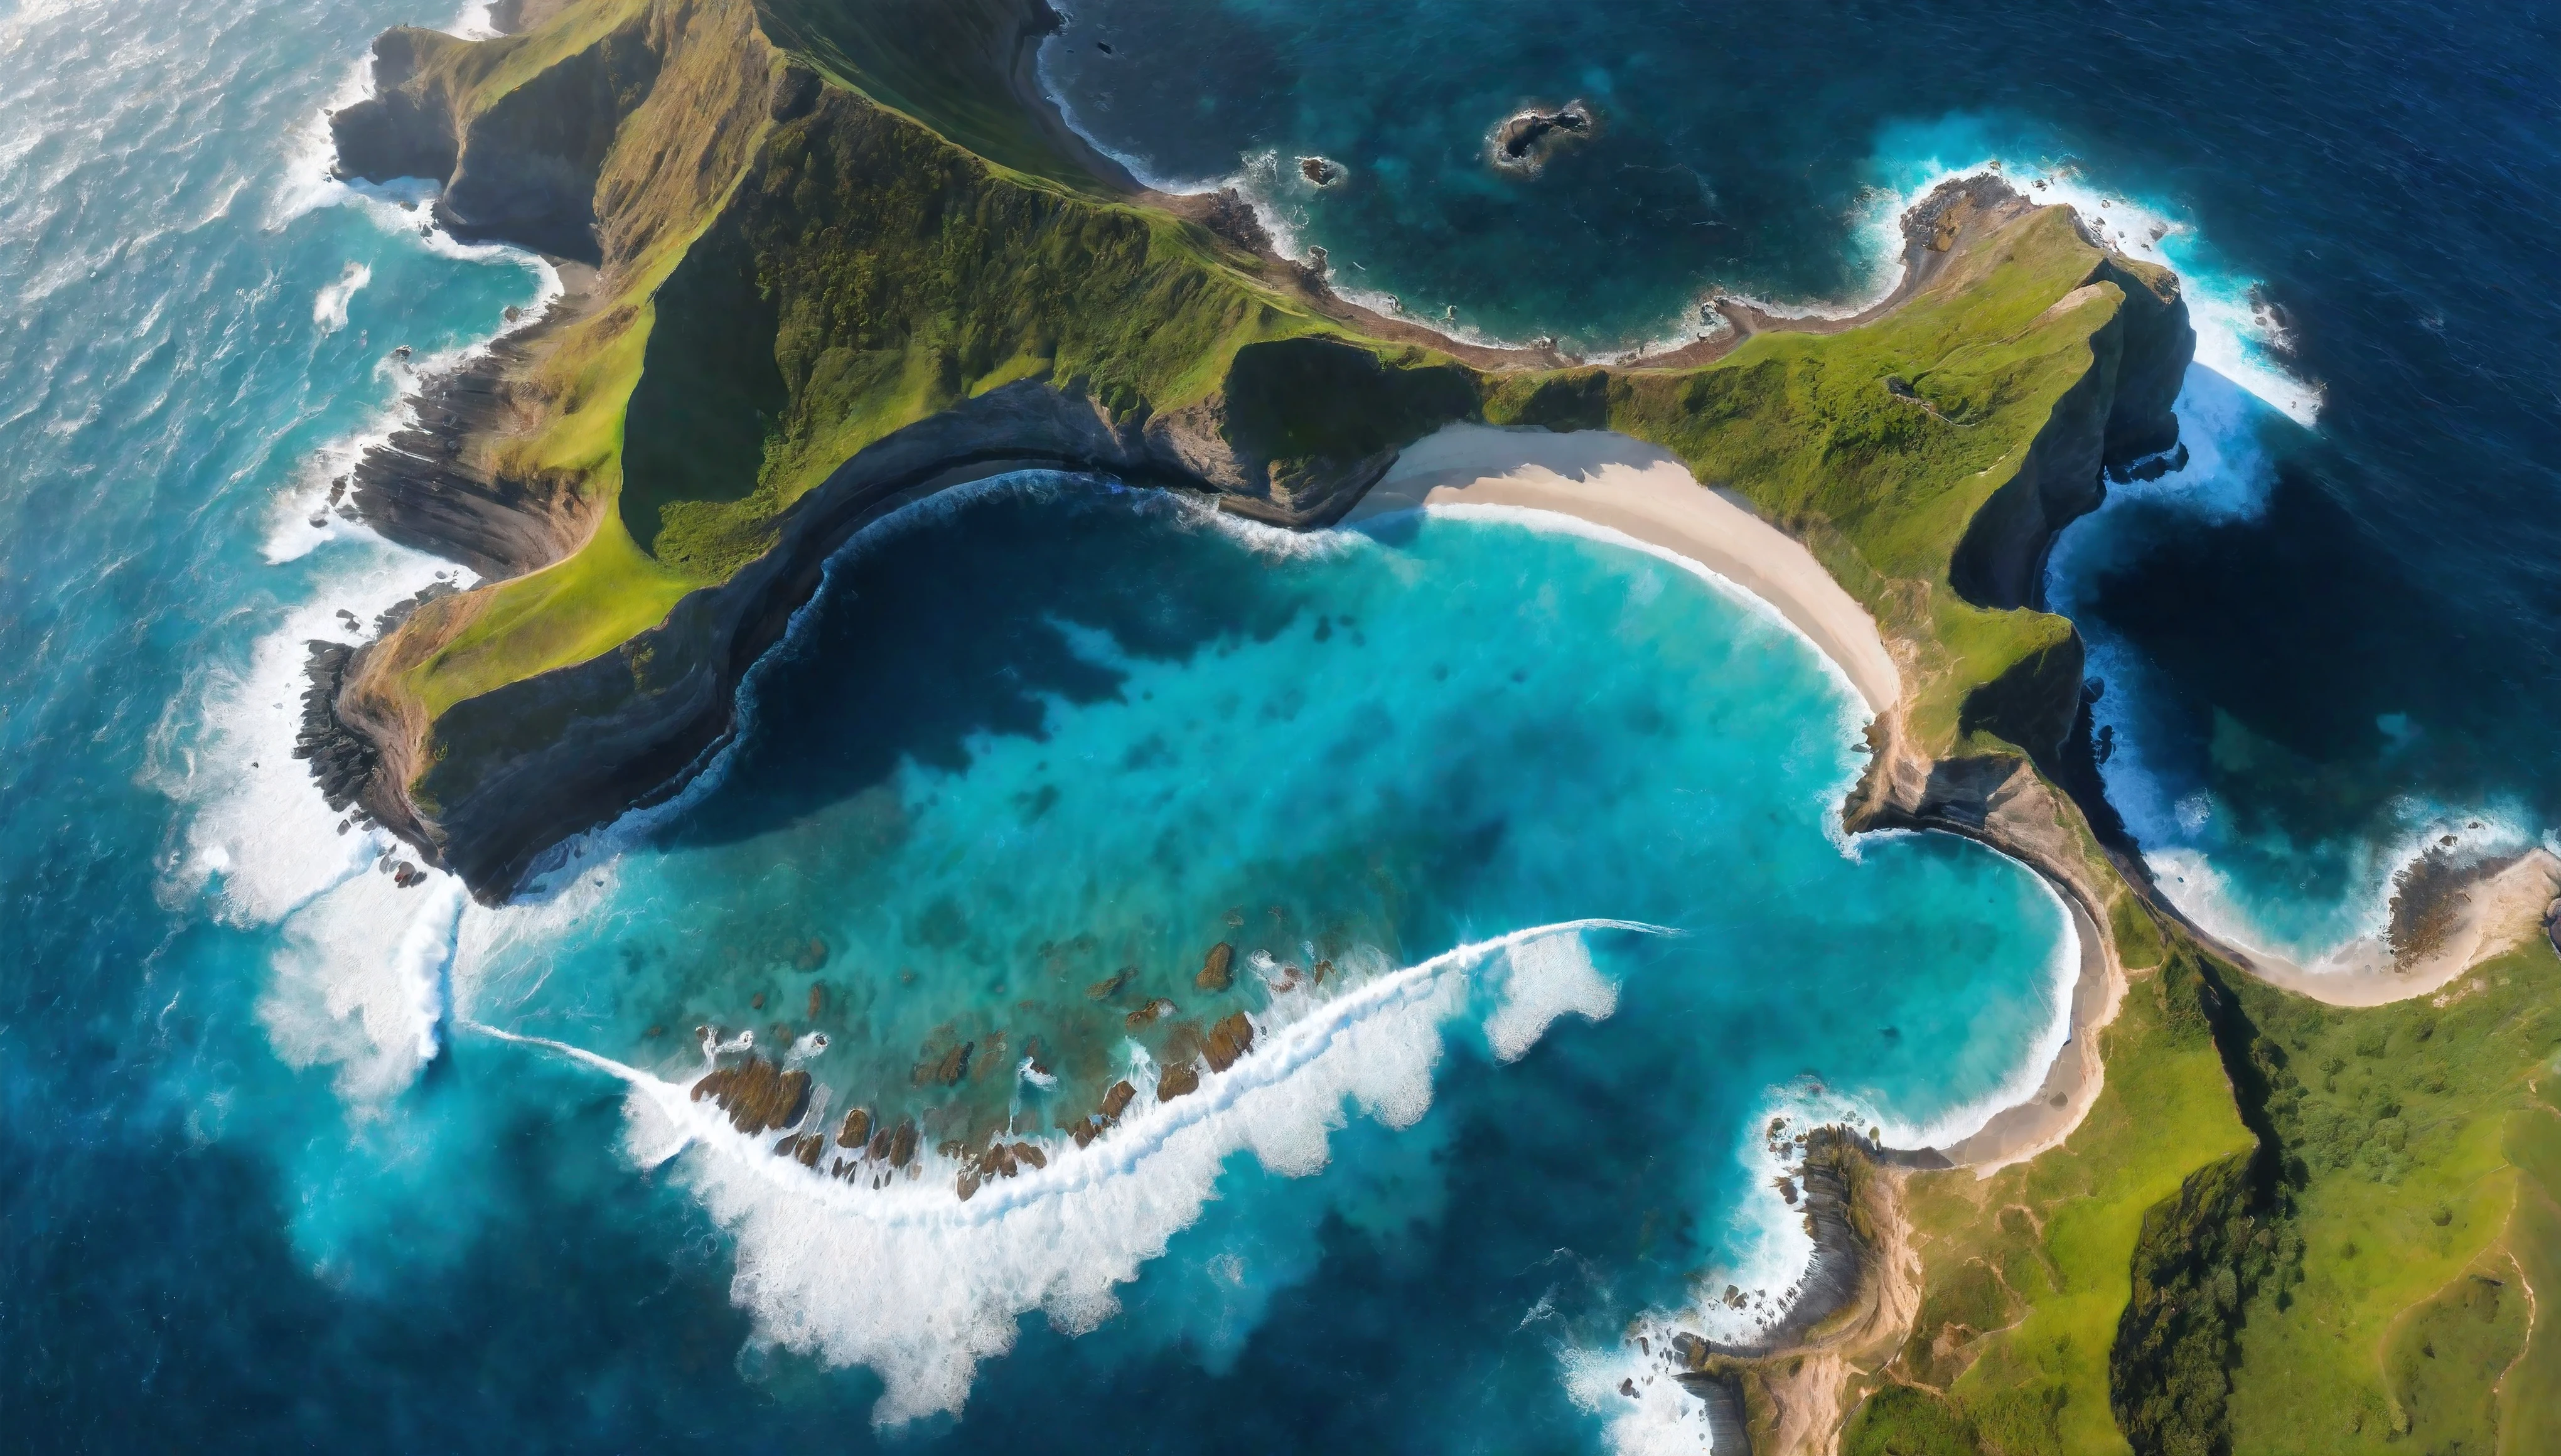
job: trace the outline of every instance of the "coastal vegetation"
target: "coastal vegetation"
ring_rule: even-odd
[[[2038,608],[2034,581],[2052,532],[2098,502],[2100,471],[2158,448],[2190,343],[2174,279],[2098,247],[2071,218],[1983,186],[1949,193],[1914,235],[1909,295],[1852,328],[1760,328],[1731,343],[1604,366],[1462,346],[1340,302],[1318,268],[1274,256],[1249,215],[1140,194],[1026,97],[1025,47],[1057,19],[1034,0],[573,0],[526,34],[477,44],[402,30],[378,47],[379,95],[336,122],[349,170],[446,178],[438,213],[458,234],[524,241],[600,268],[502,381],[509,406],[487,432],[451,442],[503,498],[566,523],[556,560],[418,606],[349,672],[332,708],[378,768],[363,803],[488,895],[508,894],[543,850],[664,786],[725,732],[737,676],[816,583],[817,564],[858,525],[924,490],[1022,463],[1107,469],[1288,526],[1332,520],[1411,442],[1449,422],[1619,431],[1657,444],[1796,537],[1877,620],[1902,669],[1904,702],[1872,734],[1883,778],[1912,769],[1900,816],[1988,836],[2071,888],[2132,981],[2101,1041],[2106,1084],[2062,1146],[1979,1180],[1967,1169],[1896,1175],[1919,1290],[1909,1332],[1850,1376],[1852,1454],[2561,1449],[2561,1342],[2533,1312],[2561,1260],[2561,1103],[2543,1082],[2561,1027],[2561,963],[2540,939],[2425,999],[2374,1010],[2331,1010],[2255,982],[2148,908],[2064,783],[2084,665],[2072,624]],[[1995,800],[2046,811],[2031,842],[1990,813]]]
[[[2173,283],[2095,247],[2064,212],[1962,196],[1931,224],[1930,284],[1862,328],[1761,332],[1704,363],[1554,369],[1552,359],[1438,346],[1414,327],[1342,307],[1315,271],[1269,254],[1249,214],[1179,211],[1135,192],[1022,100],[1025,48],[1055,17],[1011,0],[950,5],[587,0],[525,36],[475,45],[397,31],[378,62],[384,93],[336,120],[351,167],[388,166],[456,137],[444,211],[459,229],[492,210],[475,176],[552,178],[546,219],[572,216],[570,179],[590,177],[599,276],[514,381],[518,409],[466,452],[487,459],[495,496],[536,501],[573,526],[561,560],[420,609],[351,675],[354,714],[391,742],[368,806],[496,894],[459,840],[557,835],[609,815],[651,784],[615,778],[538,831],[465,828],[470,799],[501,781],[488,767],[574,715],[607,713],[604,671],[632,694],[704,666],[732,680],[761,636],[723,623],[770,620],[774,604],[732,603],[750,566],[815,549],[862,493],[884,489],[874,458],[914,456],[913,426],[1040,408],[1042,421],[950,425],[945,460],[1039,460],[1215,492],[1227,507],[1297,525],[1336,514],[1411,441],[1451,420],[1621,430],[1664,446],[1801,537],[1907,652],[1908,712],[1893,726],[1917,752],[2050,750],[2068,727],[2081,654],[2068,622],[2032,608],[2022,582],[2053,524],[2094,503],[2097,466],[2153,443],[2166,407],[2187,343]],[[681,764],[721,730],[726,709],[701,706],[649,761]],[[546,108],[556,122],[539,145],[515,116]],[[519,875],[533,844],[498,856],[492,874]]]
[[[2164,970],[2138,980],[2107,1041],[2108,1092],[2062,1149],[1980,1183],[1965,1171],[1912,1176],[1905,1192],[1927,1290],[1911,1336],[1843,1432],[1849,1456],[2110,1451],[2144,1453],[2523,1452],[2546,1450],[2555,1430],[2561,1344],[2534,1311],[2561,1259],[2561,1119],[2548,1084],[2561,1028],[2561,958],[2541,935],[2435,994],[2377,1008],[2330,1008],[2245,977],[2179,936]]]

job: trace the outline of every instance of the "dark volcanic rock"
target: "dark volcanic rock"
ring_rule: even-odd
[[[1328,186],[1342,179],[1347,171],[1339,164],[1321,156],[1308,156],[1297,159],[1297,168],[1303,179],[1318,187]]]
[[[1224,992],[1233,985],[1232,968],[1236,949],[1231,943],[1221,942],[1207,953],[1202,967],[1195,977],[1195,987],[1206,992]]]
[[[1200,221],[1210,232],[1250,252],[1262,255],[1276,253],[1276,245],[1251,205],[1237,189],[1225,188],[1209,196],[1201,206]]]
[[[493,580],[523,574],[556,561],[577,544],[584,528],[573,493],[548,480],[503,474],[469,442],[494,434],[513,405],[516,378],[556,314],[500,338],[459,369],[425,381],[413,399],[415,421],[365,451],[352,472],[352,503],[369,526],[396,543],[458,562]]]
[[[691,1094],[696,1102],[710,1096],[729,1113],[732,1126],[749,1136],[797,1124],[807,1107],[810,1079],[804,1070],[784,1071],[775,1063],[752,1054],[738,1066],[717,1068],[696,1082]]]
[[[1205,1051],[1213,1071],[1224,1072],[1251,1050],[1254,1038],[1254,1028],[1248,1017],[1241,1011],[1222,1019],[1210,1032]]]
[[[1595,124],[1589,108],[1578,99],[1552,112],[1526,110],[1506,120],[1496,131],[1493,140],[1494,158],[1498,165],[1533,171],[1562,139],[1591,135]]]

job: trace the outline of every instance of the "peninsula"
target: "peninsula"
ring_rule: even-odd
[[[2087,736],[2082,640],[2038,595],[2055,533],[2102,501],[2107,476],[2176,444],[2175,403],[2195,342],[2174,275],[2110,251],[2066,208],[2034,206],[1988,174],[1948,183],[1907,214],[1901,284],[1858,318],[1791,320],[1720,302],[1725,328],[1666,354],[1610,365],[1460,342],[1337,297],[1320,263],[1280,256],[1242,198],[1153,195],[1073,133],[1038,89],[1033,55],[1064,20],[1042,0],[522,0],[495,41],[395,29],[374,46],[374,94],[331,118],[345,173],[436,178],[441,226],[562,259],[564,297],[420,402],[421,426],[365,459],[350,481],[353,504],[384,535],[471,566],[481,583],[413,602],[362,650],[317,654],[302,746],[334,806],[368,815],[491,902],[515,894],[567,839],[677,790],[734,729],[737,687],[856,531],[929,493],[1028,466],[1099,471],[1301,531],[1420,504],[1480,504],[1567,514],[1697,561],[1762,596],[1837,662],[1873,716],[1848,826],[1937,828],[1980,838],[2038,869],[2073,904],[2086,951],[2072,1043],[2037,1096],[1966,1147],[1896,1156],[1841,1132],[1802,1142],[1828,1242],[1849,1257],[1773,1348],[1721,1351],[1692,1335],[1660,1346],[1680,1376],[1742,1413],[1756,1450],[2231,1450],[2236,1431],[2374,1380],[2274,1313],[2312,1301],[2371,1336],[2387,1388],[2425,1374],[2403,1344],[2494,1265],[2543,1289],[2557,1245],[2515,1231],[2552,1226],[2561,1117],[2534,1082],[2561,966],[2541,939],[2466,929],[2501,958],[2433,975],[2430,1001],[2337,1011],[2272,989],[2162,904],[2100,793]],[[2405,1223],[2417,1254],[2382,1282],[2339,1280],[2331,1218]],[[2368,1161],[2347,1112],[2388,1102],[2396,1183],[2350,1186]],[[2509,1361],[2553,1390],[2561,1343],[2509,1303]],[[1592,123],[1576,108],[1514,119],[1498,148],[1515,160]],[[2238,1389],[2231,1373],[2245,1345],[2303,1378]],[[2355,1430],[2413,1430],[2415,1400]]]

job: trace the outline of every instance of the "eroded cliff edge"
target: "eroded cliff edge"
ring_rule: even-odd
[[[1882,315],[1793,334],[1752,315],[1715,348],[1609,370],[1448,344],[1398,321],[1363,320],[1216,207],[1133,196],[1020,104],[1028,55],[1058,18],[1035,0],[802,8],[744,0],[579,0],[526,34],[484,44],[396,30],[377,45],[377,96],[333,118],[348,172],[436,175],[445,226],[597,261],[596,281],[450,386],[427,430],[364,468],[358,504],[392,536],[466,561],[495,583],[425,605],[337,669],[314,741],[335,799],[357,803],[488,899],[504,898],[553,846],[675,786],[731,729],[737,682],[814,589],[825,560],[864,524],[926,492],[1027,465],[1086,470],[1207,495],[1224,508],[1287,527],[1321,526],[1348,508],[1408,442],[1451,420],[1622,430],[1664,444],[1803,538],[1880,618],[1916,691],[1880,739],[1858,823],[1988,821],[2020,793],[2020,757],[2059,754],[2078,709],[2080,647],[2068,624],[2033,609],[2034,584],[2053,533],[2101,499],[2101,471],[2164,447],[2192,340],[2173,277],[2108,254],[2057,209],[2033,209],[1990,177],[1945,188],[1907,218],[1907,284]]]

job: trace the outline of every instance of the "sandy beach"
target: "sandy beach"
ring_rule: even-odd
[[[2279,987],[2336,1007],[2373,1007],[2438,992],[2479,963],[2505,953],[2541,931],[2561,890],[2561,858],[2539,847],[2465,889],[2454,926],[2427,952],[2402,965],[2378,936],[2369,938],[2313,968],[2244,945],[2219,942],[2257,976]]]
[[[1610,529],[1697,562],[1768,603],[1841,669],[1873,713],[1889,715],[1901,697],[1900,675],[1873,619],[1803,547],[1735,498],[1701,486],[1668,451],[1608,431],[1551,432],[1460,423],[1414,444],[1343,522],[1347,526],[1423,507],[1495,506],[1552,512]],[[2063,888],[2080,943],[2080,967],[2070,994],[2070,1036],[2031,1097],[1996,1114],[1980,1131],[1935,1153],[1983,1176],[2057,1145],[2076,1128],[2099,1092],[2104,1074],[2095,1035],[2113,1020],[2126,986],[2101,929],[2074,893]]]
[[[1803,547],[1738,500],[1700,485],[1669,451],[1609,431],[1556,432],[1455,423],[1410,446],[1342,523],[1345,527],[1426,506],[1496,506],[1552,512],[1606,528],[1690,559],[1771,605],[1844,673],[1873,714],[1886,716],[1901,698],[1899,673],[1872,618]]]

